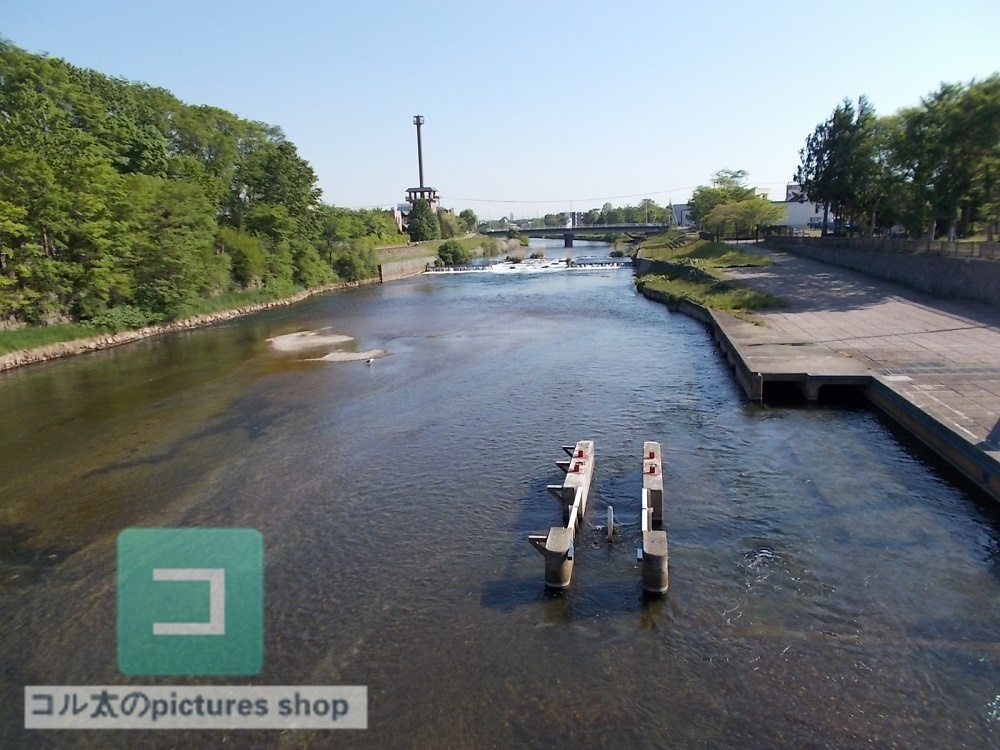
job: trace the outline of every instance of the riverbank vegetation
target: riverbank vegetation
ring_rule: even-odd
[[[495,257],[503,252],[503,248],[511,245],[513,241],[509,240],[499,243],[494,238],[477,235],[471,237],[453,238],[439,244],[435,251],[437,256],[436,265],[460,265],[468,262],[475,257],[482,257],[486,258]],[[422,243],[419,247],[431,249],[435,243]]]
[[[690,215],[693,221],[720,239],[724,237],[750,237],[758,235],[762,228],[782,224],[787,220],[785,208],[772,203],[766,198],[755,194],[755,189],[744,184],[748,173],[744,170],[721,170],[713,175],[710,186],[703,185],[696,188],[689,203]]]
[[[734,281],[721,279],[703,269],[680,263],[669,263],[663,262],[659,273],[651,273],[637,279],[637,287],[640,291],[649,290],[664,298],[673,307],[685,299],[711,309],[739,313],[770,309],[779,309],[788,305],[785,301],[768,293]]]
[[[377,276],[376,246],[407,241],[387,211],[354,211],[322,204],[314,172],[278,127],[242,119],[216,107],[186,105],[166,90],[114,78],[55,59],[31,54],[0,40],[0,330],[47,324],[52,330],[16,341],[79,337],[88,335],[179,319],[204,312],[290,296],[298,290]]]
[[[678,242],[683,236],[660,235],[660,242],[655,237],[651,243],[643,243],[640,249],[640,257],[655,260],[671,261],[677,263],[704,268],[755,267],[772,265],[773,261],[769,257],[742,249],[736,246],[716,241],[699,240]]]
[[[640,247],[639,257],[657,261],[655,272],[641,276],[636,283],[640,291],[651,290],[657,293],[673,306],[686,299],[709,308],[734,312],[750,312],[756,310],[783,308],[787,304],[781,299],[742,283],[722,278],[721,271],[726,268],[743,267],[759,267],[771,265],[773,261],[768,257],[717,241],[691,240],[689,236],[673,231],[650,239]]]
[[[437,250],[437,256],[442,265],[460,265],[468,262],[473,256],[471,252],[464,247],[457,241],[453,239],[449,239],[442,243]]]
[[[478,225],[478,219],[473,211],[466,209],[457,214],[448,209],[440,208],[435,212],[428,201],[424,199],[416,199],[411,207],[407,219],[409,239],[414,242],[423,242],[438,239],[449,239],[476,232]]]
[[[846,99],[807,137],[795,178],[802,186],[804,199],[824,207],[824,235],[835,226],[848,233],[878,234],[895,230],[912,237],[956,239],[984,234],[993,241],[1000,228],[1000,73],[966,84],[944,84],[918,104],[887,116],[878,116],[868,99],[862,95],[856,104]]]

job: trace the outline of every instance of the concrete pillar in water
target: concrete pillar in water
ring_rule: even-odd
[[[573,529],[564,527],[551,527],[547,535],[529,535],[529,542],[543,555],[545,562],[545,585],[550,588],[561,589],[568,587],[572,576],[574,562],[573,535]]]
[[[571,460],[557,462],[557,466],[565,473],[563,485],[547,485],[547,491],[561,504],[564,527],[552,527],[547,534],[530,534],[528,540],[545,559],[545,583],[547,587],[557,589],[566,588],[570,582],[573,566],[575,532],[585,513],[595,463],[593,441],[580,441],[574,445],[562,447]]]
[[[655,442],[645,442],[643,449],[643,487],[641,493],[641,525],[643,537],[641,555],[642,585],[645,592],[660,595],[668,590],[668,549],[666,532],[660,529],[663,524],[663,488],[660,444]]]
[[[666,532],[661,530],[643,531],[643,538],[642,561],[641,565],[643,590],[648,593],[659,594],[665,593],[668,589],[668,549]]]
[[[664,509],[663,486],[661,460],[661,448],[658,442],[646,441],[643,447],[643,487],[652,517],[652,524],[649,528],[662,528]]]
[[[571,232],[566,232],[564,235],[564,248],[572,248],[573,244],[574,234]]]

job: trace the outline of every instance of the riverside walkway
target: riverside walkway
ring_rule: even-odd
[[[1000,308],[939,298],[849,270],[783,252],[753,248],[776,261],[772,267],[729,269],[727,275],[786,299],[788,308],[754,313],[758,326],[724,313],[709,311],[710,323],[751,398],[761,398],[776,382],[797,382],[812,399],[827,385],[862,386],[869,399],[993,497],[1000,501]]]

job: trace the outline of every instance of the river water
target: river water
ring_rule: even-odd
[[[1000,522],[992,507],[960,487],[874,414],[864,409],[757,405],[746,402],[702,326],[636,295],[629,270],[427,277],[327,294],[286,309],[3,375],[0,384],[0,747],[712,747],[996,747],[1000,742]],[[369,730],[333,732],[30,732],[23,729],[24,685],[172,684],[169,678],[125,678],[115,668],[115,542],[119,530],[134,526],[255,527],[265,540],[265,656],[258,677],[204,679],[204,684],[368,685]],[[560,447],[584,438],[596,441],[595,484],[569,591],[553,595],[543,590],[543,560],[526,538],[559,523],[559,510],[544,488],[560,481]],[[660,601],[642,597],[636,557],[643,440],[663,444],[671,591]],[[374,362],[315,362],[270,348],[269,336],[324,328],[356,337],[357,349],[382,348],[391,354]],[[611,546],[602,527],[610,503],[623,529]]]

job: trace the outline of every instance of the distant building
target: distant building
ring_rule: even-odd
[[[432,211],[436,212],[439,206],[439,199],[438,192],[435,188],[429,187],[412,187],[406,190],[406,200],[411,206],[416,200],[421,199],[426,200],[430,205]]]
[[[406,218],[412,208],[411,204],[405,203],[401,203],[392,209],[392,214],[399,234],[405,234],[407,227]]]
[[[671,206],[673,213],[673,225],[683,227],[690,226],[694,223],[691,218],[688,204],[674,204]]]
[[[765,200],[769,200],[770,188],[754,187],[754,196],[765,199]]]
[[[799,230],[821,226],[822,220],[822,208],[806,201],[801,185],[797,183],[788,183],[786,187],[785,201],[771,201],[775,205],[782,206],[786,209],[787,218],[784,225],[792,229]]]
[[[785,201],[804,201],[804,195],[802,185],[798,183],[788,183],[786,186],[786,192]]]

